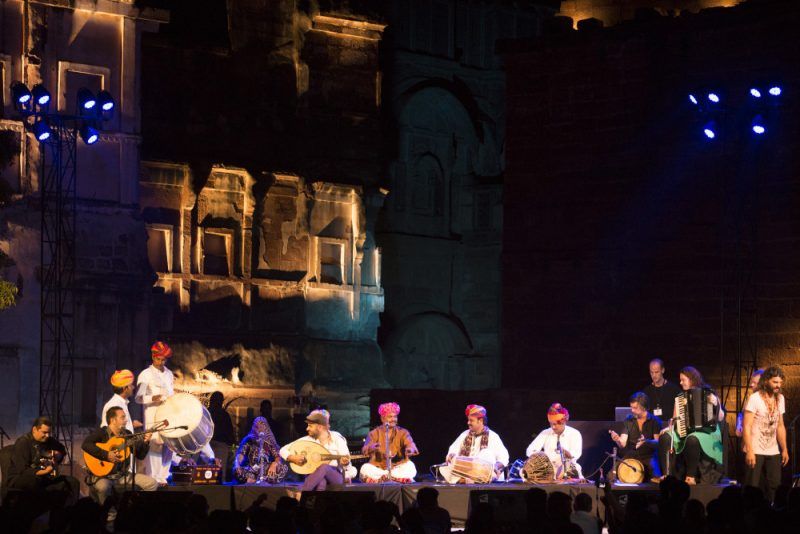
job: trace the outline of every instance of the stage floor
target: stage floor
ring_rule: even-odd
[[[548,484],[532,485],[521,483],[497,483],[485,485],[452,485],[422,482],[411,484],[372,484],[356,483],[329,490],[329,492],[373,492],[376,500],[384,500],[396,503],[402,512],[413,505],[418,491],[424,487],[435,487],[439,493],[439,505],[449,511],[454,528],[463,528],[469,513],[470,495],[472,491],[480,492],[473,498],[483,502],[490,502],[503,509],[501,513],[509,520],[521,514],[523,521],[525,507],[524,492],[533,487],[539,487],[548,492],[561,491],[574,496],[581,492],[589,494],[602,515],[605,510],[598,498],[598,490],[593,483],[573,484]],[[297,497],[300,492],[300,483],[286,483],[278,485],[199,485],[169,486],[160,491],[189,491],[204,495],[208,501],[210,510],[221,509],[246,510],[261,494],[266,496],[263,506],[274,509],[279,498],[283,496]],[[720,494],[725,485],[699,485],[691,487],[691,498],[697,499],[705,505]],[[658,494],[658,485],[648,483],[634,486],[613,486],[612,490],[623,500],[628,492],[646,492],[655,499]]]

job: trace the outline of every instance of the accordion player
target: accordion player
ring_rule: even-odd
[[[689,433],[698,431],[713,432],[717,425],[719,413],[719,403],[709,387],[696,387],[681,392],[675,399],[675,412],[676,417],[674,421],[675,432],[679,438],[684,439]]]

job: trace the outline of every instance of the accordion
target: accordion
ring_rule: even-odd
[[[677,415],[675,422],[675,430],[679,438],[685,438],[690,432],[703,431],[712,432],[717,426],[718,405],[713,404],[710,399],[713,394],[710,388],[692,388],[683,392],[675,398],[675,411]]]

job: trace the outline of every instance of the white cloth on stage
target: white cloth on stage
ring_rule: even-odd
[[[578,471],[579,476],[582,472],[580,464],[576,463],[582,454],[582,436],[579,430],[572,427],[565,426],[564,430],[560,436],[554,432],[552,428],[548,428],[539,433],[536,437],[526,449],[526,454],[528,458],[535,452],[543,451],[551,461],[557,471],[561,464],[561,455],[558,450],[559,445],[564,451],[568,451],[572,457],[571,461]]]
[[[399,479],[409,479],[413,480],[417,473],[415,465],[412,461],[408,460],[398,465],[392,465],[392,478]],[[367,478],[374,480],[378,480],[383,477],[388,476],[388,471],[370,463],[364,463],[360,469],[360,476],[363,482]]]
[[[310,441],[319,444],[328,450],[330,454],[341,455],[350,455],[349,447],[345,438],[339,433],[334,431],[330,431],[331,439],[331,443],[325,444],[307,435],[300,438],[295,441]],[[354,479],[358,473],[355,467],[350,462],[345,469],[345,477],[348,479]],[[290,448],[293,442],[282,447],[279,453],[282,459],[287,460],[288,456],[292,453]],[[338,460],[333,460],[329,462],[330,465],[338,468]]]
[[[174,394],[174,375],[166,366],[162,372],[151,365],[139,374],[137,381],[136,401],[144,406],[144,422],[145,428],[151,428],[155,423],[155,417],[158,406],[167,398]],[[150,443],[150,449],[143,463],[144,472],[161,483],[166,483],[169,476],[173,453],[168,447],[164,446],[163,441],[158,433],[154,433]],[[160,394],[161,398],[160,402],[153,402],[153,397]]]
[[[486,448],[481,449],[482,436],[473,436],[472,447],[467,456],[481,459],[494,465],[499,462],[505,467],[509,461],[509,454],[501,439],[497,433],[489,429],[489,435]],[[470,430],[464,430],[459,436],[451,445],[448,450],[448,455],[460,456],[462,444],[469,434]],[[447,479],[451,478],[449,472],[452,467],[449,465],[440,468],[440,472]],[[504,480],[504,474],[501,472],[493,477],[498,480]]]
[[[132,433],[134,432],[133,421],[129,412],[129,400],[122,397],[115,393],[108,402],[106,402],[101,411],[101,421],[100,425],[101,427],[109,425],[106,419],[106,415],[109,409],[113,407],[118,407],[123,410],[127,418],[127,422],[125,428]]]

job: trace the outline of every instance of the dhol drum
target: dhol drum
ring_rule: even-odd
[[[155,420],[165,422],[167,427],[173,429],[160,431],[160,435],[166,445],[177,454],[194,454],[200,451],[211,439],[214,429],[214,425],[210,414],[199,399],[190,393],[179,393],[170,397],[157,408]],[[174,428],[184,426],[185,429]]]
[[[546,453],[540,451],[532,454],[525,463],[520,472],[521,478],[528,483],[546,483],[555,481],[555,469],[552,462],[548,457]]]
[[[639,460],[631,458],[627,458],[619,461],[617,467],[617,478],[620,482],[632,484],[638,484],[643,482],[645,478],[645,470],[643,465]]]
[[[467,479],[477,483],[484,484],[492,482],[494,474],[494,465],[490,462],[476,457],[456,456],[449,465],[440,468],[440,472],[449,483],[456,483],[461,479]]]

